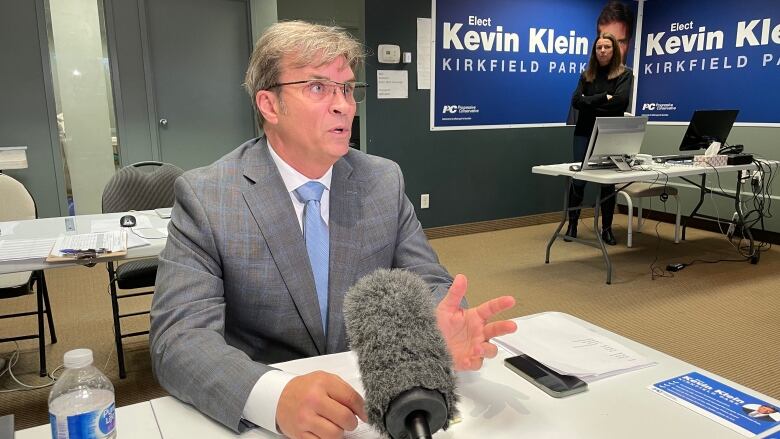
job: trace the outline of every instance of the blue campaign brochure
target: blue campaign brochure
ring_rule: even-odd
[[[743,392],[696,372],[686,374],[657,383],[648,388],[696,412],[706,416],[746,436],[754,436],[772,430],[780,430],[780,407],[776,404],[765,401]]]

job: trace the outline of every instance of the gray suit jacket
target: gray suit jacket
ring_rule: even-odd
[[[323,333],[314,281],[305,244],[290,197],[270,155],[264,138],[252,139],[210,166],[187,172],[175,182],[176,203],[172,213],[167,244],[160,256],[155,294],[152,302],[150,342],[153,369],[161,385],[172,394],[237,432],[241,427],[242,409],[259,376],[272,369],[266,364],[348,350],[342,310],[344,294],[359,278],[379,268],[404,268],[422,275],[438,299],[444,296],[452,280],[431,249],[406,195],[401,172],[396,163],[353,150],[334,164],[330,195],[330,254],[327,338]]]

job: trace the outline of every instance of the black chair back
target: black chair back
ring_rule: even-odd
[[[120,212],[135,210],[149,210],[159,208],[172,207],[174,203],[174,180],[183,173],[182,169],[174,165],[160,162],[139,162],[120,169],[109,181],[103,190],[102,199],[102,209],[103,213]]]

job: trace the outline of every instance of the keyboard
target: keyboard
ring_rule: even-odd
[[[616,169],[617,165],[614,163],[610,161],[611,162],[605,162],[597,163],[589,162],[587,166],[589,170],[590,169]]]
[[[653,161],[657,163],[664,163],[670,161],[689,161],[694,159],[694,155],[687,155],[681,154],[679,155],[672,155],[654,156]]]

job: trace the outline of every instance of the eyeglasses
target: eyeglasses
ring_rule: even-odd
[[[341,92],[343,97],[349,102],[361,103],[366,97],[366,88],[368,84],[360,82],[340,82],[324,79],[310,79],[304,80],[273,84],[266,89],[268,90],[278,87],[289,85],[306,84],[302,89],[303,94],[309,99],[316,102],[322,101],[329,97],[335,96],[337,90]]]

